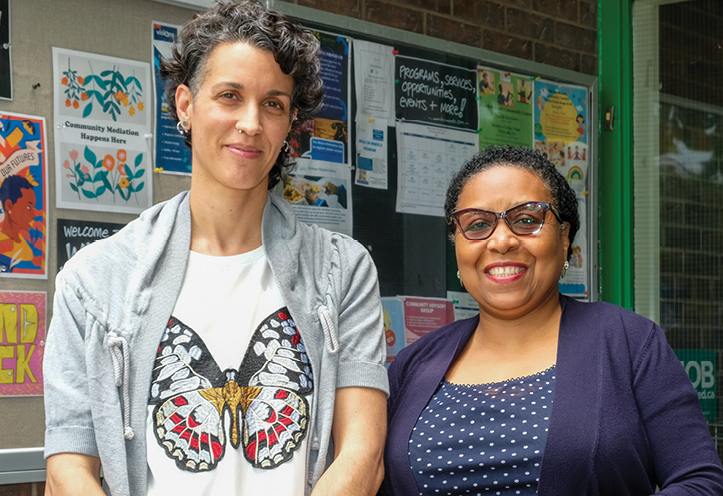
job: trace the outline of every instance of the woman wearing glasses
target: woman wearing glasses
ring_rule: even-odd
[[[704,421],[694,389],[658,325],[633,313],[606,303],[584,304],[558,294],[558,279],[564,275],[579,222],[575,193],[547,159],[526,148],[490,148],[463,166],[448,189],[444,210],[456,251],[460,281],[479,304],[480,316],[450,324],[420,339],[400,353],[389,369],[391,391],[386,455],[386,477],[381,493],[395,496],[484,494],[505,495],[651,495],[659,486],[662,494],[723,494],[723,469]]]

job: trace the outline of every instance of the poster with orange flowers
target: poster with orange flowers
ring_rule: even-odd
[[[47,279],[47,204],[48,198],[47,183],[47,160],[45,138],[46,131],[44,118],[0,111],[0,277],[9,277],[43,279]]]
[[[53,56],[56,183],[56,207],[63,208],[128,213],[139,213],[152,205],[151,103],[152,94],[150,64],[136,61],[53,47]]]

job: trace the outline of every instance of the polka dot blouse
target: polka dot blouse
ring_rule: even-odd
[[[409,442],[409,459],[420,495],[456,495],[479,494],[502,495],[536,495],[544,447],[546,442],[554,390],[555,366],[535,375],[496,383],[479,385],[460,385],[443,381],[417,420]]]

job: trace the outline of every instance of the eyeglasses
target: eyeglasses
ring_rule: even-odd
[[[515,235],[529,235],[538,233],[542,229],[547,211],[550,210],[561,225],[563,224],[558,212],[549,202],[540,202],[534,201],[520,204],[502,212],[496,212],[475,208],[462,209],[453,213],[451,217],[458,227],[462,235],[469,240],[483,240],[489,238],[494,231],[500,218],[504,219],[506,223]]]

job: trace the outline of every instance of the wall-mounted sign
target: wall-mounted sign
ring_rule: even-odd
[[[42,362],[44,354],[46,323],[46,292],[0,292],[0,396],[23,396],[43,394]]]
[[[125,224],[62,219],[58,219],[57,224],[57,262],[59,271],[70,258],[76,254],[78,250],[96,241],[107,238],[120,230]]]
[[[714,350],[701,350],[685,349],[683,350],[675,350],[676,355],[685,369],[692,383],[698,394],[699,400],[706,420],[711,421],[717,420],[716,378],[717,366],[717,352]]]

